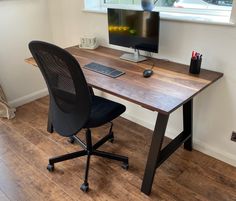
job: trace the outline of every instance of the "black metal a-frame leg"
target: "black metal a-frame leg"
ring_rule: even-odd
[[[159,158],[161,148],[163,141],[169,116],[164,114],[158,113],[158,114],[155,127],[153,134],[151,145],[149,152],[148,159],[146,165],[145,171],[142,184],[141,191],[146,194],[149,195],[151,191],[153,181],[155,174],[156,169],[156,165],[158,161],[158,156]]]
[[[185,133],[189,136],[188,140],[186,140],[184,144],[184,148],[187,150],[192,151],[193,145],[193,136],[192,132],[193,120],[193,101],[192,99],[183,105],[183,128]]]
[[[147,195],[151,194],[152,185],[155,174],[156,169],[184,143],[184,148],[187,150],[191,151],[192,149],[192,128],[193,122],[192,124],[193,118],[193,100],[191,99],[183,105],[183,131],[164,148],[161,150],[167,124],[168,122],[169,114],[163,114],[159,113],[157,117],[155,128],[154,130],[151,144],[147,161],[145,170],[142,184],[141,191]]]
[[[48,116],[47,130],[49,133],[53,133],[53,132],[54,128],[53,130],[52,119],[52,114],[51,107],[49,107]],[[51,105],[51,98],[53,97],[50,97],[50,101],[49,105]]]
[[[52,122],[51,117],[51,113],[49,110],[48,115],[47,131],[50,133],[53,133],[53,126],[51,122]]]

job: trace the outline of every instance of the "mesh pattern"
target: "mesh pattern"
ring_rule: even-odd
[[[70,113],[82,107],[89,107],[90,97],[88,93],[88,89],[87,84],[80,66],[73,56],[64,50],[54,45],[47,43],[39,41],[32,41],[29,45],[30,50],[40,69],[44,77],[48,87],[50,95],[52,96],[58,108],[63,112]],[[78,110],[82,111],[81,109]]]
[[[47,81],[50,87],[50,89],[54,97],[56,102],[62,111],[69,112],[73,110],[73,106],[76,101],[76,96],[75,85],[71,76],[67,63],[60,58],[58,54],[58,56],[54,54],[49,53],[48,50],[39,49],[38,54],[37,53],[38,58],[43,66],[47,66],[43,69],[47,78]]]
[[[84,125],[88,120],[91,110],[91,96],[89,92],[87,83],[81,68],[78,62],[73,56],[63,49],[52,44],[40,41],[33,41],[29,43],[29,48],[37,64],[40,69],[49,89],[50,99],[50,111],[51,119],[53,126],[54,130],[63,136],[69,136],[78,132]]]

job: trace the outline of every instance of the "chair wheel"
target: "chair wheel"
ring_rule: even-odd
[[[73,137],[69,137],[67,141],[72,144],[76,141],[75,140]]]
[[[129,168],[129,164],[127,163],[123,163],[121,167],[126,170],[130,169]]]
[[[54,165],[50,164],[48,164],[47,169],[49,172],[53,172],[54,170]]]
[[[83,192],[88,192],[89,188],[89,184],[87,183],[83,183],[80,188]]]

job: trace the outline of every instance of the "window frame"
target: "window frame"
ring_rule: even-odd
[[[203,23],[213,24],[230,25],[234,25],[236,21],[236,0],[233,0],[232,7],[231,11],[228,12],[220,10],[200,9],[179,8],[165,7],[155,7],[154,10],[160,12],[161,19],[167,20],[180,21],[194,22]],[[141,5],[125,4],[110,4],[104,3],[104,0],[97,0],[97,7],[89,8],[89,6],[86,6],[86,1],[88,4],[88,0],[86,0],[84,0],[85,4],[85,11],[104,13],[106,13],[107,8],[122,8],[127,9],[142,10]],[[90,1],[96,2],[95,1],[95,0],[89,0]]]

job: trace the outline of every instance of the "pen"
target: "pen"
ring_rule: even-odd
[[[192,59],[195,60],[197,59],[196,54],[198,53],[196,51],[192,51]]]
[[[200,58],[200,53],[197,53],[197,60],[201,59]]]
[[[200,60],[202,58],[202,54],[199,53],[195,51],[192,51],[192,59],[195,60]]]

